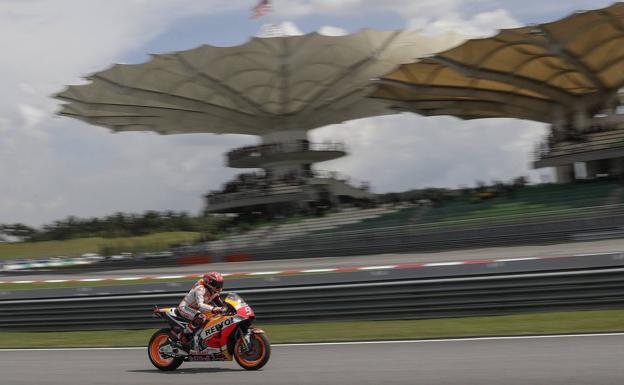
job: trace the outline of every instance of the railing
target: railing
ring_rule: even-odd
[[[223,192],[210,194],[206,196],[209,205],[215,205],[223,203],[268,196],[284,193],[284,190],[274,190],[273,186],[282,186],[287,185],[293,187],[292,192],[299,192],[303,191],[303,186],[307,183],[306,178],[316,178],[331,179],[350,184],[364,191],[368,191],[370,188],[369,183],[360,181],[335,171],[315,170],[309,170],[300,177],[294,176],[291,181],[285,179],[281,180],[272,180],[265,177],[256,177],[252,179],[256,187],[250,187],[244,184],[241,184],[242,191],[231,192],[227,193]],[[294,191],[296,187],[300,191]]]
[[[245,147],[232,150],[226,154],[230,161],[234,161],[249,157],[258,157],[282,153],[291,153],[307,151],[329,151],[346,152],[345,147],[343,143],[336,142],[314,143],[310,143],[306,141],[301,141],[297,142],[274,143]]]
[[[624,129],[615,129],[611,127],[610,129],[605,129],[598,126],[593,126],[582,132],[571,131],[564,133],[560,133],[555,137],[548,135],[537,144],[533,152],[533,161],[539,161],[552,156],[570,155],[582,153],[590,151],[603,150],[623,147]]]
[[[528,273],[433,279],[413,279],[397,281],[251,289],[242,288],[233,290],[241,294],[256,311],[258,322],[267,323],[355,319],[359,320],[414,319],[485,315],[499,315],[544,310],[624,308],[624,267],[575,271]],[[112,296],[0,301],[0,330],[41,331],[107,329],[157,327],[163,323],[150,317],[152,306],[174,306],[185,293],[179,292]]]
[[[209,195],[207,199],[209,205],[215,205],[223,203],[232,202],[243,200],[282,194],[289,193],[299,193],[303,191],[302,184],[301,182],[287,183],[281,182],[272,184],[268,180],[263,187],[254,189],[231,193],[224,193]],[[280,188],[276,189],[275,186],[285,186],[289,187],[288,189]]]
[[[360,189],[367,191],[371,188],[369,182],[359,180],[342,173],[334,171],[322,170],[312,170],[308,175],[308,177],[320,178],[337,180],[346,183],[350,184]]]

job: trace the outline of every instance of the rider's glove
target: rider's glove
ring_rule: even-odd
[[[223,314],[227,312],[227,309],[223,307],[213,307],[211,311],[214,314]]]

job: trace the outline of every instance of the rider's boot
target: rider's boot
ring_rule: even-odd
[[[180,334],[179,342],[183,350],[184,350],[189,354],[192,347],[192,343],[194,339],[195,333],[205,324],[206,320],[202,313],[198,313],[186,326]]]
[[[180,332],[179,336],[180,336],[178,341],[180,346],[187,354],[190,353],[190,352],[194,338],[196,329],[192,327],[187,327],[182,331]]]
[[[188,354],[192,347],[192,343],[194,334],[192,331],[190,334],[186,333],[186,329],[185,331],[181,332],[178,340],[178,344],[180,348]]]

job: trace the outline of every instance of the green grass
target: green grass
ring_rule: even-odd
[[[426,320],[329,322],[298,324],[281,324],[261,325],[273,343],[282,343],[398,339],[412,339],[450,337],[527,335],[608,332],[617,332],[624,331],[624,310],[607,310],[603,311],[587,311],[536,313],[505,316],[453,318]],[[0,332],[0,348],[89,347],[144,346],[155,329],[133,330],[62,332]]]
[[[68,255],[73,256],[91,252],[100,252],[102,248],[107,247],[115,249],[140,250],[160,250],[165,249],[173,244],[185,242],[194,241],[198,238],[200,234],[195,232],[167,232],[142,236],[118,238],[106,238],[98,237],[82,238],[62,241],[27,242],[7,244],[0,244],[0,259],[19,259],[39,258],[55,256]]]

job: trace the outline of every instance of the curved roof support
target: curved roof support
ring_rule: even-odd
[[[333,78],[325,82],[325,87],[320,90],[313,98],[314,102],[306,105],[298,112],[303,116],[311,113],[319,107],[332,103],[335,100],[326,100],[323,96],[327,94],[332,89],[349,78],[363,68],[376,63],[381,53],[385,51],[402,32],[400,31],[394,31],[383,43],[380,47],[373,51],[366,57],[341,71]]]
[[[521,114],[511,116],[503,111],[497,110],[484,110],[477,113],[469,109],[457,108],[443,108],[420,111],[417,112],[426,116],[433,116],[446,115],[455,116],[459,118],[467,120],[471,119],[494,118],[515,118],[540,121],[539,117],[534,114]]]
[[[562,90],[532,79],[498,71],[480,68],[476,68],[466,64],[447,58],[438,56],[426,59],[434,62],[447,66],[469,77],[474,77],[506,83],[517,87],[531,90],[540,93],[567,105],[573,105],[576,98],[571,94]]]
[[[594,84],[594,85],[600,92],[607,88],[605,85],[596,74],[596,73],[589,68],[585,64],[581,59],[564,48],[563,44],[556,39],[553,35],[541,26],[537,26],[547,42],[547,44],[543,46],[553,54],[561,57],[569,63],[574,66],[574,68]]]
[[[195,77],[209,83],[209,87],[213,87],[224,95],[227,95],[232,102],[239,105],[243,104],[245,108],[249,109],[254,113],[262,116],[266,114],[261,107],[248,98],[242,93],[235,90],[222,82],[199,70],[189,63],[180,55],[174,55],[178,63],[180,63],[183,68],[190,72]]]
[[[60,111],[60,115],[76,118],[91,124],[107,127],[115,131],[143,131],[147,130],[154,131],[160,134],[198,133],[203,131],[205,120],[201,119],[194,119],[186,117],[184,120],[174,120],[158,116],[141,116],[113,115],[91,116],[83,114],[77,114],[70,111]],[[227,133],[227,131],[220,128],[212,130],[215,133]],[[171,127],[177,128],[172,131]]]
[[[397,106],[404,109],[421,113],[427,115],[432,112],[435,115],[442,111],[450,112],[451,111],[456,111],[456,113],[448,113],[451,115],[466,115],[475,114],[473,118],[478,118],[478,116],[483,115],[482,117],[494,116],[527,119],[549,123],[549,117],[538,112],[529,110],[521,107],[494,102],[480,101],[425,101],[423,102],[402,102]]]
[[[168,105],[174,105],[186,110],[207,112],[212,113],[219,111],[234,113],[241,116],[247,116],[252,119],[257,123],[259,118],[261,121],[265,117],[248,115],[244,112],[230,109],[198,100],[176,95],[168,94],[162,92],[124,85],[107,78],[101,77],[96,74],[93,77],[104,83],[110,88],[111,92],[123,95],[131,95],[141,100],[150,100]],[[64,93],[62,93],[56,96],[61,99],[74,101],[74,99]]]
[[[446,97],[452,96],[465,98],[466,97],[472,97],[478,99],[501,102],[512,105],[516,105],[531,110],[539,111],[548,115],[555,105],[552,101],[517,94],[498,91],[466,87],[436,86],[431,86],[408,83],[389,79],[379,79],[374,82],[382,85],[386,84],[392,86],[405,89],[419,95],[426,95]],[[392,93],[392,87],[387,90]]]
[[[71,106],[73,111],[77,112],[81,112],[88,116],[89,112],[94,113],[108,113],[131,117],[136,116],[146,116],[161,117],[173,120],[184,120],[188,116],[193,119],[204,120],[209,116],[228,121],[234,121],[241,127],[247,127],[250,132],[254,132],[255,130],[257,119],[241,114],[237,114],[235,118],[227,109],[216,106],[199,111],[186,109],[144,106],[127,105],[96,102],[86,102],[66,97],[61,98],[65,100],[71,101]]]
[[[282,115],[287,113],[287,106],[289,102],[290,91],[289,86],[290,72],[288,62],[288,57],[290,56],[290,52],[287,41],[283,39],[282,44],[283,48],[280,57],[280,71],[281,85],[280,100],[281,104],[280,113]]]
[[[621,16],[612,14],[609,10],[616,6],[621,6],[623,2],[618,2],[610,7],[604,8],[600,10],[597,10],[597,13],[605,15],[610,25],[614,27],[614,29],[618,30],[623,33],[624,33],[624,25],[622,24],[622,20]]]

